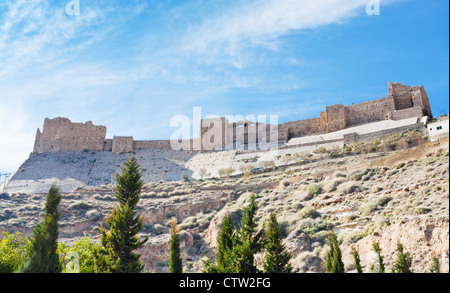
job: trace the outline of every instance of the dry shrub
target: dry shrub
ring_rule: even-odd
[[[348,182],[343,183],[337,187],[337,191],[344,195],[350,194],[353,193],[359,189],[359,185],[356,184],[356,182],[350,181]]]
[[[324,192],[331,192],[335,191],[337,187],[341,184],[345,182],[345,180],[343,179],[335,179],[330,181],[326,183],[325,183],[323,188]]]

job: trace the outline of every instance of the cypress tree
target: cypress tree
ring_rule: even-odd
[[[255,200],[257,196],[252,195],[248,206],[242,210],[243,214],[239,231],[234,244],[233,245],[233,264],[234,272],[239,273],[256,273],[257,269],[254,263],[254,254],[258,253],[262,248],[264,243],[262,242],[263,231],[256,232],[257,225],[255,219],[257,208]]]
[[[232,256],[233,244],[235,241],[235,226],[230,215],[228,213],[224,219],[222,223],[221,229],[217,238],[218,247],[217,258],[217,269],[222,272],[232,272]]]
[[[49,191],[45,207],[45,215],[43,221],[36,225],[33,230],[33,235],[31,253],[31,258],[24,267],[23,272],[26,273],[59,273],[63,270],[59,260],[59,256],[57,252],[59,232],[58,225],[58,221],[60,218],[60,214],[58,210],[62,197],[58,188],[54,186],[52,186]]]
[[[182,263],[181,253],[180,248],[181,238],[179,234],[180,230],[179,226],[177,224],[177,220],[173,217],[170,222],[171,227],[170,234],[170,259],[169,272],[172,273],[181,273],[183,272]]]
[[[356,273],[362,273],[362,270],[360,262],[360,257],[358,252],[357,251],[355,247],[352,247],[352,253],[354,261],[356,271],[358,272]]]
[[[285,246],[282,242],[283,238],[281,230],[274,213],[271,213],[267,231],[266,234],[266,245],[265,243],[266,252],[263,265],[264,271],[266,273],[292,273],[292,268],[289,262],[291,257],[289,253],[285,251]]]
[[[234,263],[235,259],[233,253],[233,248],[235,243],[237,243],[235,232],[236,227],[235,226],[230,215],[228,213],[224,218],[222,222],[221,228],[217,238],[218,251],[217,252],[217,263],[215,263],[210,259],[203,260],[204,269],[203,270],[204,273],[234,273],[235,271]]]
[[[137,160],[132,156],[124,165],[121,169],[122,175],[116,174],[116,180],[117,184],[115,194],[118,204],[114,203],[112,214],[108,215],[105,220],[106,224],[109,228],[109,232],[101,225],[100,227],[102,247],[94,253],[96,260],[96,268],[97,272],[127,273],[140,273],[144,269],[139,259],[141,255],[133,253],[133,251],[142,247],[148,241],[148,237],[141,241],[137,235],[142,228],[143,224],[141,217],[137,215],[137,205],[140,199],[143,183],[141,179],[142,174]]]
[[[330,248],[326,256],[326,262],[325,264],[327,273],[345,273],[345,270],[344,265],[342,261],[342,256],[337,239],[337,237],[334,233],[328,237]]]
[[[383,262],[383,258],[381,255],[381,250],[380,246],[378,242],[374,242],[373,245],[373,249],[377,256],[376,255],[376,260],[375,260],[378,267],[375,267],[375,264],[371,266],[371,271],[377,273],[385,273],[385,267]]]
[[[398,256],[393,268],[392,269],[392,273],[412,273],[411,267],[412,263],[412,256],[408,253],[404,253],[404,249],[403,245],[399,242],[398,241],[397,246]]]

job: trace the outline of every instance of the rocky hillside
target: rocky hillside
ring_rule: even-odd
[[[284,166],[267,167],[264,171],[249,170],[243,174],[220,179],[197,180],[190,182],[167,182],[149,183],[145,185],[139,207],[145,225],[142,234],[151,235],[148,243],[140,252],[147,271],[167,272],[169,256],[169,219],[174,216],[180,221],[182,230],[182,251],[185,272],[199,272],[202,268],[201,258],[215,255],[217,233],[224,215],[229,212],[237,224],[241,216],[240,210],[246,203],[252,193],[257,194],[258,213],[257,217],[261,227],[271,212],[276,212],[285,237],[286,245],[292,256],[292,265],[300,272],[324,272],[324,262],[327,249],[327,236],[332,232],[337,233],[340,242],[347,271],[354,272],[353,262],[350,251],[353,246],[359,251],[363,268],[366,273],[376,257],[371,249],[373,241],[379,241],[388,269],[396,259],[396,242],[401,241],[413,257],[413,271],[424,272],[430,267],[433,256],[439,256],[444,273],[449,271],[448,255],[449,251],[449,147],[447,138],[436,142],[422,144],[408,149],[387,147],[354,151],[358,146],[353,146],[353,150],[317,149],[313,155],[283,154]],[[96,187],[85,187],[64,193],[61,208],[60,239],[69,243],[85,235],[98,239],[98,226],[112,209],[115,199],[113,185],[105,185]],[[31,228],[41,219],[46,194],[36,193],[32,194],[0,194],[0,231],[21,231],[31,236]],[[260,263],[264,254],[260,254],[255,260]]]

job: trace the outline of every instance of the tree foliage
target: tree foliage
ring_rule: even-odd
[[[393,274],[394,273],[412,273],[411,267],[412,265],[412,257],[409,253],[405,253],[403,245],[399,242],[397,244],[397,248],[398,254],[397,259],[392,269]]]
[[[262,250],[264,245],[263,236],[264,236],[263,229],[257,232],[257,224],[255,219],[257,208],[255,201],[256,196],[252,194],[248,206],[242,209],[243,216],[238,230],[236,229],[230,215],[226,215],[222,223],[221,230],[217,239],[218,244],[217,265],[210,259],[203,260],[204,268],[203,272],[208,273],[255,273],[258,271],[254,263],[254,255]]]
[[[254,263],[254,255],[259,252],[260,252],[264,245],[263,236],[263,230],[257,232],[257,224],[255,218],[257,210],[257,206],[255,201],[256,197],[254,193],[250,198],[248,206],[242,210],[243,217],[242,218],[240,228],[237,232],[237,237],[234,238],[232,257],[233,257],[233,268],[236,273],[256,273],[257,269]]]
[[[63,273],[75,272],[82,273],[95,273],[95,263],[94,250],[100,249],[100,245],[88,237],[84,237],[78,240],[77,240],[70,246],[63,242],[60,242],[58,248],[58,252],[60,256],[60,261],[63,266]],[[77,259],[74,259],[74,254],[78,255]],[[78,264],[78,268],[74,267]]]
[[[30,257],[31,253],[31,241],[29,237],[23,236],[21,232],[17,232],[13,234],[2,232],[3,237],[0,241],[0,273],[13,273],[21,270],[25,261]]]
[[[432,265],[429,270],[429,273],[440,273],[440,264],[439,259],[435,256],[434,255]]]
[[[355,268],[357,272],[358,273],[362,273],[362,270],[360,262],[360,257],[358,252],[355,247],[352,247],[352,254],[354,261]]]
[[[105,221],[109,231],[101,225],[100,227],[102,247],[94,252],[96,263],[96,272],[126,273],[137,273],[142,272],[143,266],[140,261],[140,255],[132,252],[142,247],[148,241],[148,237],[141,241],[137,235],[142,228],[143,224],[141,217],[137,215],[137,205],[140,199],[143,183],[141,179],[142,174],[137,160],[132,156],[124,165],[121,169],[122,175],[116,174],[116,180],[117,184],[115,194],[118,203],[114,204],[112,213],[106,217]]]
[[[383,258],[381,254],[381,250],[380,246],[378,242],[374,242],[373,245],[373,249],[376,254],[375,265],[374,263],[371,267],[371,272],[378,273],[385,273],[384,259]]]
[[[58,223],[60,216],[58,208],[62,198],[59,189],[54,186],[52,186],[49,191],[46,202],[44,220],[36,225],[33,229],[33,238],[31,244],[31,257],[25,266],[23,270],[24,273],[61,273],[62,268],[57,251],[59,234]]]
[[[271,213],[267,231],[266,234],[266,242],[265,246],[266,252],[263,265],[264,271],[266,273],[292,273],[292,268],[289,262],[291,258],[290,254],[286,250],[283,240],[282,232],[276,218],[276,214]]]
[[[172,273],[182,273],[183,271],[181,254],[180,247],[181,242],[180,229],[175,218],[172,218],[170,223],[171,227],[170,234],[170,257],[169,272]]]
[[[342,255],[338,242],[337,237],[333,232],[328,238],[330,249],[327,253],[326,258],[326,262],[325,264],[327,273],[345,273],[345,270],[344,265],[342,261]]]

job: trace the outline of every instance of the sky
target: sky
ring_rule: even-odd
[[[278,115],[279,123],[315,117],[329,105],[341,103],[348,105],[387,96],[389,82],[397,82],[412,86],[423,85],[428,93],[434,117],[449,113],[449,2],[444,0],[221,0],[5,0],[0,0],[0,172],[14,172],[32,152],[37,127],[42,129],[44,118],[66,117],[75,122],[90,122],[108,127],[107,138],[117,135],[132,135],[136,140],[168,139],[176,129],[170,127],[170,119],[176,115],[185,115],[192,120],[194,107],[201,107],[202,115]],[[379,13],[366,13],[374,10],[379,2]]]

